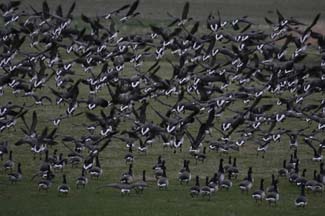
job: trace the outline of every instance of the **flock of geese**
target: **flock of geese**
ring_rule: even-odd
[[[260,187],[253,192],[253,167],[249,167],[245,178],[239,181],[238,187],[242,192],[251,193],[251,197],[258,202],[265,200],[271,205],[277,203],[280,197],[278,186],[279,178],[286,178],[300,189],[294,205],[303,207],[307,205],[306,190],[322,194],[325,182],[322,151],[325,147],[325,140],[322,134],[325,128],[325,101],[323,95],[325,88],[325,35],[313,29],[321,14],[317,14],[310,24],[303,23],[291,17],[286,17],[276,10],[277,19],[264,18],[269,28],[262,30],[247,17],[223,19],[219,13],[209,15],[204,25],[189,16],[189,3],[185,4],[180,16],[170,15],[171,22],[166,26],[148,25],[142,33],[124,32],[120,27],[131,22],[143,24],[137,19],[139,0],[111,11],[101,16],[91,17],[82,14],[76,25],[73,13],[75,2],[66,11],[60,5],[52,11],[45,0],[39,10],[31,6],[26,10],[20,10],[21,1],[10,1],[0,4],[2,22],[0,30],[0,99],[0,152],[4,171],[13,185],[23,180],[24,161],[16,162],[14,149],[30,147],[34,161],[38,156],[41,164],[32,180],[37,182],[38,191],[49,190],[58,171],[68,164],[81,172],[75,182],[77,189],[85,188],[90,179],[100,178],[103,173],[100,156],[111,142],[123,142],[128,150],[124,158],[129,167],[128,171],[122,174],[119,182],[102,185],[98,189],[107,187],[116,188],[125,196],[131,192],[142,193],[148,186],[145,169],[141,180],[136,180],[133,175],[134,149],[143,154],[147,154],[152,146],[161,145],[163,149],[170,149],[175,155],[187,145],[195,163],[204,166],[208,150],[230,154],[227,165],[221,158],[218,170],[202,184],[198,174],[192,179],[189,160],[185,160],[177,178],[181,184],[194,184],[189,190],[190,196],[210,199],[218,190],[231,190],[234,181],[246,170],[237,168],[237,159],[231,157],[231,152],[239,151],[246,145],[254,145],[258,154],[267,154],[268,148],[278,142],[289,147],[292,153],[283,163],[277,174],[272,175],[272,184],[264,189],[264,179],[260,179]],[[314,179],[308,179],[299,169],[302,165],[297,155],[301,145],[309,146],[313,156],[309,159],[320,163],[320,169],[314,171]],[[160,155],[153,167],[154,177],[159,190],[168,190],[167,161]],[[57,189],[64,197],[71,189],[66,174],[62,174],[62,182]],[[67,134],[60,126],[71,121],[75,123],[69,125],[85,133]],[[49,104],[62,113],[54,117],[46,108]],[[40,128],[38,124],[42,106],[47,113]],[[88,120],[82,122],[75,120],[83,116]],[[16,123],[23,134],[16,130]],[[283,137],[290,142],[283,143]]]

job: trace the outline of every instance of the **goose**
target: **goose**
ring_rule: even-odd
[[[121,183],[127,183],[127,182],[129,183],[133,181],[133,164],[129,164],[129,166],[128,171],[122,174],[120,180]]]
[[[297,149],[295,149],[293,155],[293,163],[292,163],[295,167],[298,163],[299,165],[299,159],[297,153]]]
[[[320,164],[320,169],[319,173],[320,177],[322,183],[325,184],[325,173],[324,164],[322,161]]]
[[[52,166],[54,170],[60,170],[62,171],[64,167],[67,163],[67,159],[64,159],[63,157],[63,153],[60,153],[59,158]]]
[[[228,172],[228,179],[224,179],[224,180],[220,182],[220,187],[223,188],[225,188],[228,192],[229,190],[232,186],[233,184],[231,180],[232,174],[231,172]]]
[[[272,192],[268,192],[266,196],[265,195],[265,199],[269,204],[270,206],[273,202],[274,205],[276,205],[278,200],[279,200],[279,194],[277,184],[279,183],[275,182],[273,189],[273,191]]]
[[[275,175],[273,173],[271,177],[272,179],[271,180],[271,184],[266,190],[267,193],[274,191],[274,186],[278,181],[278,179],[275,179]]]
[[[159,179],[158,177],[157,184],[159,190],[163,189],[167,190],[168,189],[169,181],[166,174],[166,167],[164,167],[162,168],[163,172],[162,176]]]
[[[311,180],[306,181],[305,185],[305,189],[308,191],[312,191],[314,188],[314,187],[317,183],[317,170],[314,170],[313,175],[313,179]]]
[[[15,165],[15,164],[12,158],[12,151],[9,152],[9,157],[8,159],[3,165],[5,171],[10,171],[8,170],[12,171],[12,169]]]
[[[287,170],[286,160],[283,160],[283,167],[282,168],[278,170],[278,175],[281,177],[287,177],[289,173],[288,168]]]
[[[297,186],[299,186],[303,184],[305,185],[307,181],[307,179],[305,177],[306,171],[308,170],[304,169],[301,176],[297,178],[296,178],[294,182],[295,182]]]
[[[210,199],[211,201],[211,188],[207,185],[209,185],[209,178],[207,175],[206,180],[206,185],[201,187],[200,190],[200,194],[202,197],[206,197],[207,196],[209,201]]]
[[[313,186],[312,191],[315,193],[321,193],[321,196],[324,190],[324,185],[321,181],[321,177],[320,174],[318,174],[316,180],[317,178],[316,182]]]
[[[252,173],[252,168],[250,167],[248,171],[248,173],[247,177],[245,177],[243,181],[240,182],[239,187],[241,191],[242,192],[246,191],[248,194],[248,191],[252,188],[253,184]]]
[[[132,149],[132,145],[129,146],[129,151],[124,157],[126,165],[128,163],[133,163],[134,159],[134,155],[132,154],[133,150]]]
[[[192,198],[197,197],[199,196],[200,192],[199,176],[196,176],[195,181],[195,185],[190,188],[190,194]]]
[[[218,179],[218,175],[219,177],[218,173],[215,173],[209,182],[208,187],[209,185],[211,193],[214,193],[218,191],[219,187],[219,183],[220,181]]]
[[[224,159],[222,158],[221,157],[220,161],[217,176],[218,174],[218,181],[220,182],[224,180],[224,170],[223,163]]]
[[[228,164],[224,165],[224,168],[225,172],[228,172],[229,168],[232,167],[232,158],[230,155],[228,158]]]
[[[88,183],[88,179],[85,175],[85,172],[86,170],[82,168],[81,176],[79,176],[76,180],[76,186],[78,190],[80,186],[84,188],[85,188],[85,187]]]
[[[264,187],[263,185],[264,181],[263,177],[260,182],[260,188],[254,192],[252,193],[252,197],[256,202],[256,204],[259,200],[260,201],[262,202],[262,201],[265,197]]]
[[[165,160],[162,160],[160,164],[156,164],[154,167],[154,174],[156,179],[160,178],[161,177],[163,173],[163,169],[165,168]]]
[[[197,161],[202,161],[200,162],[204,163],[204,159],[205,160],[207,156],[206,155],[206,146],[205,148],[204,146],[203,151],[202,153],[196,153],[195,155],[196,163],[197,165]]]
[[[316,162],[322,161],[323,157],[321,153],[322,153],[322,147],[319,147],[318,151],[314,146],[313,146],[311,142],[308,138],[304,138],[305,143],[307,143],[307,145],[311,147],[314,153],[314,155],[312,159],[312,161],[318,161]]]
[[[307,197],[305,195],[305,186],[306,185],[302,184],[300,185],[301,189],[300,195],[296,198],[294,203],[296,207],[303,207],[303,208],[307,205],[308,201],[307,203]]]
[[[184,166],[185,164],[184,170],[181,170],[178,175],[178,180],[179,180],[181,184],[182,184],[184,181],[187,185],[191,179],[191,173],[189,167],[189,162],[191,162],[186,160],[183,162],[185,162]]]
[[[66,176],[67,175],[63,174],[63,180],[62,184],[58,186],[57,191],[58,189],[59,194],[61,194],[65,195],[65,196],[69,193],[70,189],[69,185],[67,183]]]
[[[286,170],[287,169],[289,174],[293,172],[294,172],[296,166],[294,165],[293,160],[293,153],[292,155],[291,153],[289,162],[286,166]]]
[[[103,171],[100,164],[98,154],[96,157],[96,165],[89,169],[89,173],[91,177],[96,177],[97,179],[102,175]]]
[[[290,184],[291,183],[295,183],[297,178],[299,177],[299,167],[298,163],[295,167],[294,171],[291,173],[290,172],[289,179]]]
[[[237,161],[236,156],[233,161],[233,163],[232,168],[231,166],[228,170],[229,174],[230,172],[233,178],[234,177],[236,180],[239,173],[239,169],[237,167]]]
[[[147,171],[143,170],[142,175],[142,180],[134,183],[132,185],[135,189],[136,193],[143,193],[144,189],[148,187],[148,183],[146,181],[146,172]]]
[[[2,162],[3,159],[3,155],[8,153],[8,141],[4,141],[0,143],[0,158]]]
[[[16,173],[12,173],[8,174],[9,180],[11,183],[12,184],[17,182],[21,180],[22,178],[22,176],[21,163],[18,163],[17,167],[17,171]]]
[[[53,175],[51,175],[51,171],[52,170],[48,169],[48,174],[46,178],[47,179],[41,179],[38,183],[38,191],[39,191],[43,190],[48,191],[52,185],[52,181]]]

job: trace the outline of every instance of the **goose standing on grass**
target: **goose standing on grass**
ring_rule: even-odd
[[[79,176],[76,180],[76,186],[78,190],[79,188],[80,187],[86,188],[85,187],[88,183],[88,179],[85,175],[85,169],[82,168],[81,176]]]
[[[165,160],[162,160],[161,163],[158,164],[158,163],[153,167],[154,171],[155,178],[158,179],[162,176],[163,172],[163,168],[166,168],[165,164]]]
[[[211,193],[214,193],[218,191],[219,189],[219,183],[220,181],[218,179],[219,175],[218,177],[218,173],[215,173],[209,182],[208,187],[209,185]]]
[[[307,181],[306,177],[305,176],[307,170],[305,169],[304,169],[301,176],[297,178],[296,178],[295,182],[297,186],[299,186],[303,184],[305,185]]]
[[[189,166],[190,161],[189,160],[185,160],[184,163],[185,163],[183,169],[181,169],[178,175],[178,180],[179,180],[181,184],[182,184],[184,181],[187,185],[191,179],[191,174]]]
[[[103,171],[100,164],[98,154],[96,157],[96,164],[94,168],[93,166],[90,170],[89,168],[89,173],[91,177],[94,177],[98,179],[102,174]]]
[[[252,167],[249,167],[247,178],[246,176],[243,181],[240,182],[239,187],[241,191],[242,192],[246,191],[248,194],[248,191],[252,188],[253,184],[252,171]]]
[[[53,175],[52,176],[51,171],[49,167],[48,169],[48,173],[46,179],[41,179],[38,183],[38,191],[44,190],[48,192],[48,191],[52,185],[52,181]]]
[[[133,163],[134,159],[133,151],[132,146],[131,144],[129,147],[129,148],[128,152],[129,151],[124,157],[124,159],[126,164],[129,163]]]
[[[237,161],[236,156],[233,161],[233,165],[229,168],[228,167],[228,172],[232,174],[230,175],[236,179],[237,179],[239,173],[239,169],[237,167]]]
[[[294,171],[290,173],[289,178],[289,182],[291,183],[295,183],[297,178],[299,178],[299,164],[296,164],[295,167]]]
[[[228,192],[229,190],[232,186],[233,184],[231,180],[232,174],[231,172],[228,172],[228,178],[223,180],[223,181],[220,182],[220,187],[226,189]]]
[[[167,190],[168,189],[169,181],[166,174],[166,167],[162,167],[163,173],[161,177],[159,179],[158,177],[157,184],[159,190],[163,189]]]
[[[128,171],[122,174],[120,180],[121,183],[131,183],[133,180],[133,164],[129,164],[129,166]]]
[[[211,188],[209,186],[209,178],[207,175],[206,179],[206,183],[204,187],[203,185],[200,189],[200,194],[204,199],[204,197],[208,197],[208,200],[211,200]]]
[[[15,164],[12,158],[12,151],[9,152],[9,157],[8,159],[3,165],[5,172],[9,171],[12,172],[12,170]]]
[[[58,170],[63,171],[64,166],[67,164],[67,159],[63,158],[63,153],[60,153],[58,160],[54,162],[54,164],[52,166],[54,170]]]
[[[62,184],[58,186],[57,191],[58,189],[59,194],[65,195],[65,196],[69,193],[70,189],[69,185],[67,183],[66,176],[67,175],[63,174],[63,180]]]
[[[312,189],[313,192],[316,193],[320,193],[322,196],[324,189],[324,185],[321,181],[321,177],[319,173],[317,176],[317,178],[316,183],[314,185]]]
[[[9,180],[11,183],[12,184],[17,182],[21,180],[22,178],[22,176],[21,163],[18,163],[17,168],[17,172],[8,174]]]
[[[273,191],[267,193],[266,198],[265,196],[265,200],[269,203],[269,205],[275,204],[273,205],[276,205],[278,201],[280,196],[279,195],[278,187],[278,183],[279,182],[275,181],[273,189]]]
[[[313,179],[311,180],[306,181],[305,186],[306,191],[312,191],[314,187],[317,183],[317,170],[314,170],[313,175]]]
[[[320,169],[319,173],[320,177],[322,183],[325,184],[325,173],[324,164],[322,161],[320,164]]]
[[[303,207],[303,208],[307,205],[308,201],[307,203],[307,197],[305,195],[305,185],[303,184],[301,184],[301,190],[300,195],[296,198],[294,203],[296,207]]]
[[[134,183],[131,185],[134,187],[135,191],[138,195],[138,193],[143,193],[144,190],[147,186],[148,188],[148,183],[146,181],[146,172],[147,171],[143,170],[142,175],[142,180]]]
[[[224,165],[224,169],[226,173],[227,173],[230,167],[232,167],[232,158],[230,155],[228,159],[228,164]]]
[[[199,196],[200,192],[199,176],[196,176],[195,181],[195,185],[190,188],[190,194],[192,198],[197,197]]]
[[[282,168],[278,170],[278,175],[281,177],[287,177],[289,173],[288,168],[287,170],[286,160],[283,160],[283,167]]]
[[[271,180],[271,184],[268,188],[267,186],[266,192],[268,193],[274,191],[274,185],[277,184],[275,183],[279,181],[276,179],[275,180],[275,176],[276,175],[272,174]]]
[[[203,163],[204,163],[204,162],[206,158],[206,145],[203,149],[202,153],[199,153],[195,154],[195,155],[196,165],[198,160],[199,161]]]
[[[264,179],[262,178],[260,182],[260,188],[254,192],[252,193],[252,197],[256,202],[257,203],[258,201],[262,202],[262,201],[265,197],[264,184],[263,186],[264,182]]]

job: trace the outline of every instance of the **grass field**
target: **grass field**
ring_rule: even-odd
[[[253,167],[254,186],[252,192],[259,187],[259,182],[262,177],[266,179],[265,186],[270,186],[272,173],[276,174],[278,169],[282,167],[282,159],[289,159],[288,137],[284,136],[279,143],[271,144],[264,158],[256,155],[256,143],[249,142],[238,152],[232,152],[230,156],[237,157],[240,174],[233,187],[230,191],[219,191],[212,197],[211,201],[202,198],[192,199],[189,194],[189,188],[194,184],[194,180],[187,185],[180,185],[177,179],[177,174],[185,159],[191,160],[190,166],[193,179],[196,175],[200,175],[200,184],[204,184],[205,176],[212,176],[217,170],[220,158],[224,158],[226,164],[229,155],[207,151],[207,160],[203,163],[196,164],[192,156],[188,153],[189,143],[186,138],[182,152],[173,153],[171,149],[163,149],[159,140],[149,148],[147,155],[135,152],[134,173],[136,179],[141,179],[142,169],[146,169],[149,186],[142,195],[138,195],[133,192],[128,196],[121,196],[119,191],[110,188],[96,189],[100,186],[107,183],[118,182],[122,173],[127,171],[128,167],[123,158],[128,151],[124,143],[114,140],[100,155],[104,175],[97,180],[92,178],[86,188],[77,190],[75,186],[75,180],[80,174],[80,169],[66,166],[63,172],[67,174],[71,190],[67,197],[59,197],[56,187],[62,182],[61,173],[56,173],[52,188],[47,192],[39,192],[37,188],[37,180],[31,180],[33,174],[37,172],[41,160],[32,160],[32,154],[28,145],[18,146],[13,145],[23,135],[20,129],[22,123],[19,119],[15,130],[11,128],[0,134],[0,140],[8,140],[10,148],[14,151],[13,160],[22,162],[23,180],[15,184],[10,184],[5,173],[1,169],[0,178],[0,216],[33,215],[51,215],[55,216],[66,215],[156,215],[227,215],[231,216],[240,215],[322,215],[325,210],[325,198],[314,194],[307,194],[309,205],[303,209],[297,209],[294,205],[294,199],[300,194],[296,186],[290,184],[287,179],[280,179],[280,200],[277,206],[271,208],[265,201],[259,206],[250,196],[251,192],[242,194],[238,187],[239,182],[246,174],[249,166]],[[325,8],[325,2],[319,0],[307,2],[300,0],[295,1],[283,0],[259,1],[255,0],[247,1],[234,0],[228,1],[214,1],[210,0],[198,1],[190,0],[190,14],[203,23],[209,12],[220,10],[221,14],[227,18],[236,17],[247,15],[257,22],[262,23],[264,16],[275,17],[274,11],[277,7],[288,16],[292,16],[302,20],[310,21],[321,8]],[[142,0],[139,9],[141,14],[139,18],[150,23],[164,22],[168,18],[167,11],[173,14],[180,14],[185,1],[174,0],[156,1]],[[115,8],[130,1],[109,0],[111,1],[98,0],[90,1],[81,0],[77,1],[76,16],[82,13],[92,16],[101,15],[111,8]],[[65,107],[49,104],[42,106],[35,106],[27,113],[26,118],[29,122],[33,110],[37,110],[39,122],[37,126],[39,132],[46,126],[52,127],[51,119],[64,112]],[[166,160],[167,172],[170,182],[170,186],[167,191],[158,191],[153,174],[152,168],[159,154]],[[58,131],[59,136],[68,135],[79,137],[86,134],[86,129],[79,124],[88,123],[86,116],[82,115],[63,122]],[[310,149],[305,145],[299,145],[299,156],[302,168],[308,168],[307,177],[312,179],[312,171],[319,168],[319,164],[311,161],[312,155]],[[22,97],[16,97],[6,90],[0,104],[5,104],[9,101],[13,101],[17,104],[29,104],[29,99]],[[303,124],[290,120],[279,125],[279,127],[291,127],[296,129],[305,128]],[[165,73],[168,78],[171,69],[168,63],[162,61],[160,73]],[[60,143],[56,146],[50,147],[50,156],[55,148],[66,154],[68,150]],[[40,2],[36,0],[25,0],[24,5],[31,4],[37,8]],[[52,5],[61,4],[65,7],[73,2],[60,0],[55,3],[48,1]],[[80,98],[87,98],[87,89],[80,89]],[[318,94],[309,100],[318,99],[324,95]],[[108,92],[102,91],[98,94],[105,97]],[[198,129],[194,126],[189,129],[195,133]],[[216,124],[220,125],[222,119],[216,119]],[[159,104],[152,104],[156,109],[160,109]],[[85,111],[87,107],[83,106],[78,110]],[[43,94],[48,94],[49,90],[45,88]],[[153,63],[149,62],[144,67],[148,67]],[[233,107],[242,107],[239,103]],[[325,20],[323,16],[319,25]],[[148,116],[155,116],[152,112]],[[159,118],[154,121],[159,122]]]

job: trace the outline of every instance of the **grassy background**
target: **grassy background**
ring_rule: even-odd
[[[17,130],[11,129],[0,134],[0,139],[8,140],[10,147],[14,152],[14,160],[23,162],[23,181],[15,185],[9,185],[5,172],[0,174],[0,215],[163,215],[273,215],[277,214],[296,215],[320,215],[325,211],[324,198],[313,194],[307,194],[310,203],[306,209],[296,209],[293,204],[295,198],[299,193],[297,187],[288,183],[287,179],[280,179],[280,201],[278,207],[270,207],[265,203],[258,205],[251,199],[250,194],[241,194],[238,188],[238,183],[246,174],[248,166],[253,166],[255,182],[254,189],[259,187],[259,179],[262,177],[266,178],[266,187],[270,184],[271,174],[276,172],[282,165],[282,160],[288,158],[290,152],[288,148],[288,140],[285,136],[280,143],[270,145],[269,150],[264,159],[256,156],[256,143],[248,142],[241,151],[232,153],[232,157],[237,157],[240,174],[239,180],[234,181],[234,186],[229,192],[221,191],[214,196],[210,202],[202,198],[192,199],[189,195],[189,187],[195,183],[192,182],[187,185],[180,185],[177,180],[177,174],[182,165],[184,159],[190,159],[192,176],[200,175],[203,186],[205,176],[212,176],[217,170],[220,158],[224,158],[227,163],[227,156],[214,152],[208,152],[208,157],[205,163],[196,165],[187,151],[189,144],[185,141],[184,151],[174,154],[168,150],[163,150],[159,141],[150,149],[147,156],[135,153],[136,160],[134,166],[135,177],[140,180],[142,169],[147,170],[150,187],[140,196],[133,193],[128,197],[121,197],[119,191],[112,189],[96,190],[98,186],[108,183],[119,181],[120,175],[128,169],[123,159],[127,149],[124,144],[115,141],[102,152],[100,157],[104,171],[103,176],[98,180],[91,180],[85,190],[76,190],[74,183],[76,177],[80,175],[80,169],[72,169],[69,165],[64,171],[67,175],[71,190],[67,198],[58,197],[56,188],[61,182],[61,173],[58,173],[49,192],[37,192],[37,181],[32,181],[31,177],[38,169],[41,162],[37,160],[32,160],[32,155],[27,145],[19,147],[12,145],[22,134],[19,129],[21,121],[19,120]],[[287,16],[292,16],[302,20],[310,21],[321,8],[325,8],[325,2],[320,0],[306,2],[301,0],[293,1],[284,0],[268,1],[242,1],[238,0],[220,1],[206,0],[202,1],[190,1],[190,15],[204,22],[210,11],[215,12],[219,9],[222,16],[228,19],[247,15],[257,22],[262,24],[264,15],[275,18],[274,10],[278,8]],[[138,10],[141,12],[140,19],[150,22],[160,22],[168,20],[167,11],[175,15],[180,14],[185,1],[174,0],[156,1],[142,0]],[[108,1],[98,0],[92,1],[78,0],[75,15],[82,13],[92,16],[101,15],[130,1],[121,1],[113,0]],[[170,188],[166,191],[158,191],[151,170],[159,154],[167,161],[167,174],[170,180]],[[74,126],[87,121],[84,115],[62,123],[59,129],[58,133],[62,135],[71,135],[79,137],[87,132],[82,126]],[[53,105],[32,108],[37,110],[39,119],[38,130],[51,124],[48,119],[54,117],[65,111]],[[302,168],[308,168],[307,177],[312,178],[312,169],[318,169],[319,164],[311,162],[312,155],[308,147],[301,145],[298,150]],[[16,103],[22,104],[28,100],[13,96],[7,91],[5,96],[1,98],[1,104],[13,99]],[[49,1],[50,5],[62,4],[66,11],[72,0]],[[288,120],[278,127],[296,127],[301,128],[306,125],[296,125],[296,121]],[[41,1],[33,0],[23,1],[26,7],[30,4],[37,8]],[[60,144],[50,150],[50,155],[54,148],[59,148],[61,152],[67,153],[66,149]],[[170,69],[165,62],[161,71],[168,73]],[[81,89],[81,97],[87,97],[87,89]],[[28,119],[32,116],[30,111],[26,118]],[[216,119],[216,125],[220,124],[220,119]],[[106,95],[107,91],[100,94]]]

